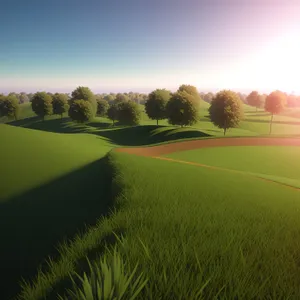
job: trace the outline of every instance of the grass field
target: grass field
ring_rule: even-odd
[[[0,125],[1,149],[0,213],[2,242],[0,252],[2,259],[1,265],[5,277],[1,295],[6,300],[20,292],[19,299],[57,299],[57,294],[63,294],[70,285],[69,273],[88,271],[85,256],[92,260],[108,252],[104,246],[116,246],[130,270],[139,262],[139,272],[143,271],[149,280],[139,299],[211,299],[218,294],[220,299],[261,299],[296,298],[300,294],[299,217],[299,191],[276,183],[261,180],[251,175],[256,174],[267,179],[300,187],[300,167],[298,157],[299,147],[237,147],[209,148],[180,152],[166,155],[171,158],[241,171],[239,175],[226,170],[215,170],[189,165],[120,153],[110,152],[114,147],[127,146],[143,146],[189,139],[223,137],[223,132],[211,124],[207,118],[209,105],[203,102],[200,114],[200,122],[193,127],[182,128],[170,126],[163,120],[158,126],[143,113],[141,126],[132,127],[112,126],[109,120],[100,117],[87,124],[81,125],[72,122],[67,118],[48,117],[45,123],[30,114],[29,105],[23,107],[23,119]],[[262,112],[245,105],[246,120],[241,123],[240,127],[229,131],[227,136],[265,136],[269,132],[268,116]],[[300,126],[290,111],[284,115],[274,117],[273,136],[299,136]],[[19,281],[22,276],[28,282],[20,289]]]
[[[72,257],[83,257],[100,244],[94,241],[101,241],[110,231],[121,232],[125,239],[123,243],[117,242],[118,249],[131,268],[139,261],[140,269],[146,272],[149,281],[139,299],[201,299],[195,296],[206,282],[202,295],[204,299],[211,299],[219,293],[219,297],[230,299],[236,297],[240,299],[294,297],[300,293],[299,256],[298,250],[300,242],[299,228],[300,220],[298,216],[300,207],[298,191],[284,188],[278,185],[246,176],[237,175],[223,171],[208,170],[202,168],[118,153],[110,155],[111,163],[117,171],[115,181],[118,186],[122,186],[122,193],[117,200],[121,206],[111,218],[105,220],[89,232],[89,242],[78,248],[79,239],[63,251],[63,260],[52,266],[52,269],[60,270],[60,274],[78,270],[73,263]],[[48,273],[49,278],[40,278],[38,286],[42,286],[42,282],[52,281],[52,297],[57,293],[63,292],[55,282],[60,279]],[[27,299],[40,299],[33,294],[42,290],[28,290]]]
[[[268,146],[259,147],[251,146],[243,147],[242,145],[237,147],[228,147],[208,148],[179,152],[166,155],[166,157],[218,167],[242,171],[248,173],[254,173],[268,179],[274,178],[274,180],[284,183],[290,183],[290,184],[300,188],[300,162],[298,158],[299,156],[300,147]]]

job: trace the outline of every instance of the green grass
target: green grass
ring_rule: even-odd
[[[223,137],[223,131],[212,125],[207,116],[209,104],[202,102],[200,114],[200,121],[192,127],[182,128],[168,125],[166,120],[159,121],[159,127],[142,112],[142,126],[129,127],[117,126],[113,127],[108,119],[98,118],[87,124],[75,124],[68,119],[50,115],[44,123],[33,115],[28,104],[22,106],[22,118],[7,125],[0,124],[1,148],[0,218],[3,241],[0,254],[3,259],[2,268],[6,276],[4,283],[8,291],[1,296],[5,299],[17,293],[21,276],[30,283],[41,267],[32,287],[27,284],[23,290],[23,299],[41,299],[41,295],[49,295],[50,299],[70,286],[67,273],[77,271],[82,274],[88,267],[85,261],[86,255],[92,260],[105,253],[106,245],[117,245],[125,260],[131,262],[131,267],[135,266],[137,259],[141,260],[140,270],[149,273],[150,279],[143,299],[160,299],[161,297],[181,299],[191,298],[211,276],[204,292],[208,299],[224,285],[229,285],[221,292],[232,296],[236,288],[240,289],[240,298],[244,298],[242,292],[249,296],[261,282],[253,274],[266,275],[275,271],[274,275],[261,291],[261,295],[268,294],[272,285],[276,287],[273,292],[300,293],[295,282],[300,279],[296,271],[298,239],[296,214],[298,210],[299,194],[295,191],[245,175],[230,174],[224,171],[213,171],[185,165],[130,156],[125,154],[113,154],[109,159],[106,155],[113,147],[154,145],[189,139]],[[292,185],[297,185],[299,177],[296,169],[298,165],[278,151],[273,154],[256,153],[255,157],[258,163],[243,162],[248,172],[261,174],[261,170],[270,170],[263,176]],[[228,130],[228,136],[256,136],[268,134],[269,126],[263,113],[244,105],[248,121],[242,121],[240,128]],[[281,119],[288,124],[274,123],[273,128],[274,135],[299,136],[299,126],[295,117],[293,122],[288,119]],[[242,267],[239,245],[243,251],[250,251],[249,266]],[[237,161],[217,154],[220,163],[238,167]],[[233,238],[235,245],[229,245],[223,257],[218,251]],[[48,268],[45,260],[49,254],[52,258]],[[274,166],[267,162],[269,155],[273,158]],[[123,244],[117,239],[123,234],[125,239]],[[284,157],[281,164],[275,155]],[[245,281],[238,282],[238,276],[243,276]],[[291,173],[285,163],[294,167]],[[279,270],[283,272],[283,279],[279,279]],[[247,149],[243,154],[253,156]],[[111,209],[116,210],[113,215],[108,214]],[[262,266],[255,266],[255,262],[262,262]],[[206,154],[208,162],[212,156]],[[283,174],[277,171],[283,167]],[[276,262],[271,266],[271,258]],[[296,242],[291,244],[292,236]],[[250,227],[257,221],[256,227]],[[296,156],[294,152],[287,155]]]
[[[193,166],[118,153],[112,153],[109,158],[115,172],[114,184],[122,190],[118,197],[119,209],[108,219],[104,219],[84,235],[62,250],[62,259],[52,264],[51,271],[60,270],[59,277],[50,272],[44,277],[40,277],[33,288],[26,287],[27,299],[35,300],[34,292],[44,293],[50,283],[54,290],[47,295],[52,296],[63,291],[62,287],[68,286],[67,274],[76,271],[82,272],[82,267],[73,262],[90,254],[91,249],[99,247],[99,241],[111,231],[119,231],[118,236],[123,236],[125,240],[113,242],[132,269],[139,262],[139,272],[145,272],[149,280],[139,299],[202,299],[212,299],[217,294],[224,299],[232,299],[236,296],[240,299],[262,299],[297,298],[300,292],[299,284],[300,276],[299,268],[300,224],[299,213],[300,209],[299,192],[276,184],[259,180],[250,176],[235,174],[224,171],[209,170]]]
[[[17,292],[21,276],[28,279],[35,275],[37,268],[48,255],[55,256],[57,252],[55,248],[59,242],[66,238],[70,238],[87,224],[94,224],[101,215],[106,215],[112,205],[110,182],[110,176],[104,156],[112,147],[110,143],[96,136],[84,134],[72,135],[65,135],[38,131],[1,124],[0,128],[1,144],[1,154],[0,158],[1,170],[0,197],[0,234],[2,238],[0,253],[2,260],[1,267],[5,277],[4,283],[6,287],[5,291],[1,291],[1,296],[6,299]]]
[[[0,193],[0,202],[4,201],[10,197],[15,196],[35,187],[48,182],[97,160],[105,155],[113,146],[107,141],[96,136],[86,134],[72,135],[65,135],[29,130],[1,124],[0,126],[1,146],[1,152],[4,154],[0,156],[0,162],[3,171],[1,172],[4,177],[2,181]]]
[[[294,179],[294,183],[298,182],[300,188],[300,164],[299,155],[300,147],[280,146],[264,146],[260,147],[256,146],[239,146],[237,147],[228,147],[206,148],[179,152],[166,155],[165,156],[175,159],[219,167],[242,171],[251,173],[255,173],[267,178],[267,175],[277,177],[277,180],[281,181],[280,178],[283,180]]]

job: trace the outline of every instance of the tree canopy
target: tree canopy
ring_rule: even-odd
[[[78,86],[71,94],[71,99],[70,103],[72,104],[73,101],[78,100],[82,100],[90,102],[92,107],[92,111],[93,117],[96,115],[97,109],[97,105],[96,98],[92,91],[87,87]],[[81,107],[83,107],[82,105]]]
[[[109,105],[107,101],[102,98],[102,99],[97,100],[97,115],[101,116],[102,117],[106,116],[107,112],[109,108]]]
[[[256,109],[261,107],[263,103],[263,99],[259,94],[257,91],[252,91],[247,97],[246,99],[248,104],[254,107],[256,107]]]
[[[186,126],[195,124],[198,120],[199,106],[192,95],[184,91],[181,92],[173,93],[166,106],[166,113],[168,120],[169,124],[175,125]]]
[[[69,115],[71,119],[78,122],[79,123],[81,123],[89,121],[94,117],[94,114],[92,105],[89,101],[81,99],[82,100],[75,100],[71,103],[69,111]]]
[[[52,101],[53,109],[53,114],[57,114],[61,116],[61,119],[64,113],[68,112],[69,107],[70,107],[68,103],[68,96],[65,94],[61,93],[57,93],[53,95],[53,103]]]
[[[166,106],[171,97],[171,92],[165,89],[156,89],[149,94],[148,99],[145,104],[145,110],[149,118],[157,121],[157,126],[158,124],[158,120],[161,120],[166,118]]]
[[[283,111],[286,104],[286,95],[282,92],[277,90],[271,93],[266,97],[265,104],[265,111],[269,112],[271,113],[270,132],[269,132],[271,135],[272,129],[273,118],[274,114],[278,114],[282,112]]]
[[[19,103],[19,99],[14,95],[8,95],[10,96],[6,96],[0,97],[0,116],[5,116],[9,118],[14,118],[16,121],[18,118],[20,110]]]
[[[112,103],[108,109],[107,114],[108,118],[112,120],[114,125],[116,120],[118,120],[119,104],[117,104],[113,103],[113,105]]]
[[[178,89],[177,92],[182,92],[184,91],[189,94],[193,97],[195,101],[199,102],[200,100],[200,96],[196,87],[191,85],[182,84]]]
[[[44,120],[45,116],[47,115],[51,115],[53,112],[52,101],[52,97],[45,92],[38,92],[36,93],[35,93],[31,101],[32,109],[34,112]]]
[[[127,101],[129,102],[121,102],[118,104],[117,117],[118,121],[122,124],[127,125],[138,125],[140,122],[141,116],[141,112],[138,104],[132,101]]]
[[[218,127],[224,129],[224,136],[226,133],[227,129],[231,128],[238,127],[239,124],[243,116],[242,104],[240,99],[238,95],[234,92],[229,90],[223,90],[216,94],[211,103],[209,110],[210,119],[213,124]]]

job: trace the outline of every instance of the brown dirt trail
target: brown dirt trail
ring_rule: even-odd
[[[144,156],[159,156],[169,154],[175,152],[181,151],[192,150],[200,148],[215,147],[238,146],[300,146],[300,139],[294,138],[263,138],[252,137],[248,138],[224,138],[208,139],[187,141],[167,144],[155,146],[144,147],[124,148],[116,148],[115,151],[120,152],[124,152],[137,155]]]

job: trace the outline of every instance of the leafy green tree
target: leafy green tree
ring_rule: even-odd
[[[114,125],[116,120],[118,120],[119,108],[119,104],[117,104],[113,103],[113,105],[112,103],[108,109],[107,114],[108,118],[112,120],[113,121],[113,125]]]
[[[224,130],[224,136],[225,136],[227,129],[231,128],[238,127],[239,124],[243,116],[242,103],[239,97],[235,92],[228,90],[223,90],[216,94],[211,103],[209,110],[210,119],[213,124],[218,127]]]
[[[261,107],[263,102],[262,103],[263,98],[261,97],[257,91],[252,91],[247,97],[246,99],[248,104],[254,107],[256,107],[256,112],[257,110],[257,109]]]
[[[4,97],[0,100],[1,104],[0,102],[1,109],[0,107],[2,117],[3,116],[5,116],[9,118],[14,118],[16,121],[18,118],[20,110],[19,103],[19,99],[14,95],[10,95],[5,97]]]
[[[94,114],[92,105],[89,101],[81,99],[82,100],[76,100],[72,101],[69,111],[69,116],[73,121],[77,121],[79,123],[83,123],[91,120],[94,116]]]
[[[125,94],[118,93],[115,98],[114,101],[115,105],[116,104],[123,102],[127,102],[131,99],[124,93]]]
[[[120,123],[126,125],[138,125],[140,122],[141,116],[141,112],[138,104],[132,101],[128,101],[126,102],[121,102],[117,105],[118,107],[117,118]]]
[[[190,94],[184,91],[183,92],[179,92],[172,94],[172,95],[166,106],[166,113],[169,123],[173,125],[180,125],[181,127],[195,124],[198,120],[199,108],[199,103],[196,102],[194,97]]]
[[[69,107],[68,101],[68,97],[66,94],[62,93],[55,93],[53,96],[53,103],[52,101],[53,109],[53,114],[56,114],[61,116],[62,119],[64,113],[68,112],[70,105]]]
[[[282,112],[284,110],[286,102],[286,96],[282,92],[277,90],[269,94],[266,99],[265,104],[265,111],[270,112],[271,114],[270,130],[269,134],[271,134],[272,130],[272,126],[273,118],[274,114],[278,114]]]
[[[171,92],[165,89],[155,89],[157,90],[151,92],[148,97],[148,99],[145,104],[145,110],[149,118],[157,121],[157,126],[158,124],[158,120],[161,120],[166,118],[166,106],[171,97]]]
[[[91,102],[93,118],[96,114],[97,110],[97,105],[96,98],[92,91],[87,87],[82,87],[80,86],[74,90],[71,95],[70,104],[71,105],[73,101],[77,100],[81,100],[88,101],[90,104]]]
[[[106,115],[109,108],[109,105],[107,101],[103,99],[99,99],[98,101],[97,99],[97,115],[99,115],[101,117],[107,116]]]
[[[39,116],[44,120],[46,115],[51,115],[53,112],[52,101],[52,97],[45,92],[39,92],[35,93],[31,101],[32,110]]]
[[[198,102],[200,101],[200,96],[196,87],[191,85],[182,84],[178,89],[177,93],[178,92],[182,92],[184,91],[186,92],[192,96],[193,96],[194,100]]]
[[[104,97],[104,98],[108,103],[110,106],[112,104],[115,99],[116,98],[112,95],[110,94],[105,96]]]

